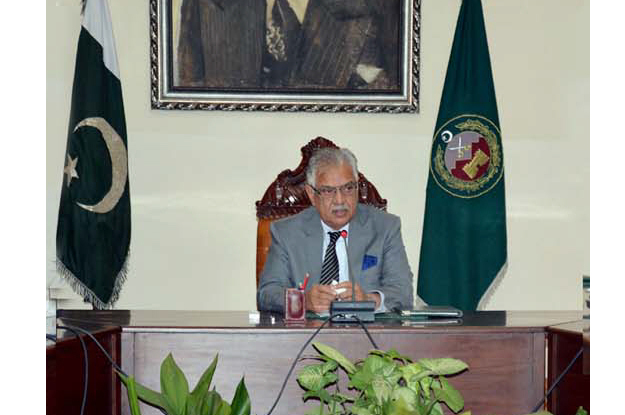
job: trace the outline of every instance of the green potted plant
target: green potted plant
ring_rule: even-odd
[[[317,342],[312,344],[319,354],[313,358],[322,362],[305,366],[298,374],[297,381],[305,391],[303,400],[318,399],[320,404],[306,414],[309,415],[443,415],[443,404],[456,414],[464,409],[464,399],[458,390],[454,388],[447,378],[468,369],[466,363],[453,358],[421,359],[414,362],[408,357],[400,355],[396,350],[371,350],[365,359],[354,363],[332,347]],[[340,390],[337,372],[340,367],[347,374],[349,381],[347,388],[356,394],[349,394]],[[533,415],[552,415],[548,412],[540,411]],[[468,410],[461,415],[471,415]]]
[[[193,390],[189,392],[189,386],[185,376],[170,352],[161,364],[160,376],[161,392],[157,392],[136,382],[133,377],[117,372],[127,389],[131,414],[140,415],[138,400],[141,400],[148,404],[162,409],[169,415],[250,415],[251,407],[249,396],[243,378],[240,380],[231,403],[226,402],[214,388],[210,391],[210,384],[217,365],[218,356],[216,356],[211,364],[203,373]]]
[[[319,354],[313,358],[323,362],[305,366],[298,374],[297,381],[305,391],[303,400],[318,399],[320,404],[305,415],[443,415],[443,404],[456,414],[464,409],[464,400],[460,392],[453,387],[447,378],[468,369],[466,363],[453,358],[420,359],[415,362],[393,349],[386,351],[372,349],[365,359],[354,363],[332,347],[317,342],[312,344]],[[136,382],[134,377],[117,372],[127,389],[131,414],[140,415],[139,400],[161,409],[168,415],[250,415],[251,405],[243,377],[239,382],[231,403],[226,402],[214,388],[209,390],[218,359],[217,355],[201,376],[194,389],[190,391],[186,377],[170,353],[161,364],[160,376],[161,392],[157,392]],[[351,395],[339,389],[337,372],[340,367],[349,377],[348,389],[357,393]],[[587,415],[586,411],[580,407],[575,415]],[[544,410],[532,415],[553,415]],[[472,415],[469,410],[460,415]]]

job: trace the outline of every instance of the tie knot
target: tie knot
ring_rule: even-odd
[[[330,237],[330,242],[331,244],[335,244],[337,240],[341,234],[341,232],[339,231],[335,232],[328,232],[328,233]]]

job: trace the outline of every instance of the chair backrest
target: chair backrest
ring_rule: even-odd
[[[304,189],[306,182],[306,172],[310,158],[316,149],[324,147],[338,147],[331,141],[322,137],[317,137],[301,148],[302,160],[295,170],[283,170],[266,190],[261,200],[256,202],[256,215],[258,220],[257,235],[256,276],[256,287],[258,287],[259,279],[264,266],[271,242],[269,227],[272,221],[299,213],[312,205]],[[382,198],[373,184],[367,180],[363,174],[359,171],[359,203],[369,204],[383,210],[387,208],[387,200]]]

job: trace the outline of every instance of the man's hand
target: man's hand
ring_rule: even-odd
[[[312,288],[305,293],[306,299],[306,309],[317,313],[329,311],[330,303],[336,299],[335,286],[325,285],[313,285]]]
[[[374,301],[376,310],[380,305],[380,298],[379,294],[375,293],[365,293],[361,288],[359,284],[355,283],[354,286],[354,293],[355,299],[352,299],[352,285],[351,281],[346,281],[333,286],[334,289],[345,288],[345,291],[337,295],[337,299],[344,301]]]

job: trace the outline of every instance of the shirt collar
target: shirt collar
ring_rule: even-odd
[[[326,235],[327,235],[328,232],[336,232],[336,230],[335,230],[323,222],[323,220],[321,220],[321,224],[323,229],[323,234]],[[349,222],[337,231],[342,231],[344,230],[348,232],[348,236],[349,234]]]

